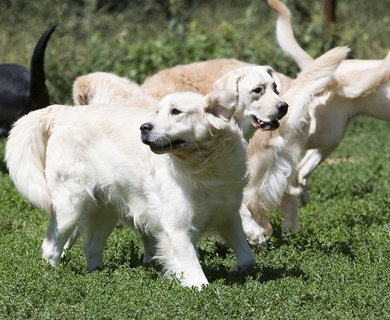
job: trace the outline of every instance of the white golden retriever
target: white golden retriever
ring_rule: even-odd
[[[199,288],[208,283],[198,261],[196,244],[205,230],[216,231],[233,249],[239,261],[231,270],[238,272],[246,270],[254,264],[255,260],[244,235],[238,211],[242,201],[242,190],[245,184],[246,154],[240,130],[231,120],[237,98],[235,94],[224,91],[215,91],[206,96],[188,92],[169,95],[160,101],[157,112],[144,108],[134,108],[126,106],[96,105],[78,107],[54,106],[30,113],[17,121],[9,136],[6,148],[6,159],[10,174],[20,192],[49,216],[48,230],[42,246],[44,259],[54,266],[58,265],[64,244],[77,225],[86,236],[84,250],[87,262],[87,270],[92,270],[103,267],[103,251],[106,240],[120,219],[135,227],[141,236],[144,246],[146,261],[154,255],[162,260],[167,275],[176,274],[183,286],[195,286]]]
[[[116,104],[138,106],[156,108],[158,100],[149,95],[146,95],[139,85],[127,78],[116,75],[112,73],[102,72],[95,72],[80,76],[73,82],[73,100],[76,105],[103,104]]]
[[[307,181],[310,175],[317,166],[326,159],[329,155],[340,143],[351,119],[358,115],[367,115],[381,120],[390,121],[390,52],[384,60],[362,60],[356,59],[344,60],[336,70],[334,79],[323,94],[311,103],[310,127],[305,148],[309,149],[299,164],[298,181],[301,188],[304,202],[308,202]],[[278,13],[278,17],[276,27],[277,39],[280,46],[302,69],[306,68],[314,59],[301,48],[294,37],[291,14],[290,10],[279,0],[268,0],[269,5]]]

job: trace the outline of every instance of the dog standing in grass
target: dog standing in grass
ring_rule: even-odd
[[[195,286],[199,288],[208,283],[199,263],[196,243],[205,231],[216,231],[233,249],[239,261],[231,270],[242,273],[256,262],[244,235],[238,211],[242,200],[242,190],[245,184],[246,160],[245,148],[240,129],[231,120],[237,100],[236,94],[228,91],[214,91],[206,96],[189,92],[168,95],[160,101],[157,111],[144,108],[133,108],[128,106],[96,105],[73,107],[56,105],[32,112],[18,120],[10,133],[6,148],[6,159],[10,174],[20,192],[34,204],[49,215],[48,229],[42,247],[44,259],[54,266],[59,263],[64,245],[77,225],[86,237],[84,249],[88,271],[103,268],[103,251],[106,240],[120,219],[135,228],[139,233],[144,246],[144,259],[147,261],[156,256],[162,261],[167,275],[174,274],[179,278],[183,286]]]
[[[311,103],[310,128],[306,145],[307,152],[299,164],[298,182],[301,189],[303,202],[307,203],[309,199],[307,188],[307,180],[316,167],[321,163],[337,148],[343,137],[350,120],[359,115],[367,115],[381,120],[390,121],[390,51],[383,60],[370,60],[352,59],[344,60],[336,70],[334,79],[329,84],[326,91]],[[281,48],[303,69],[310,65],[314,59],[307,52],[302,49],[295,39],[292,24],[292,18],[290,10],[280,0],[268,0],[269,5],[277,12],[278,16],[276,27],[277,40]]]
[[[45,82],[44,63],[44,55],[47,44],[56,27],[54,26],[47,29],[38,42],[33,53],[30,64],[30,70],[22,66],[14,64],[0,64],[0,137],[6,137],[13,122],[23,115],[31,111],[45,107],[50,104],[49,97]]]

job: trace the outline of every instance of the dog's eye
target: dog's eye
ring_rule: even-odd
[[[181,113],[182,113],[182,111],[178,109],[174,108],[171,110],[171,114],[173,115],[177,115]]]
[[[279,94],[279,90],[278,92],[276,83],[273,83],[273,91],[277,94]]]
[[[264,91],[264,86],[261,86],[257,87],[251,91],[257,94],[262,94]]]

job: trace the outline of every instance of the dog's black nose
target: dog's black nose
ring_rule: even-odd
[[[279,114],[279,118],[281,118],[287,114],[288,108],[288,104],[286,103],[287,102],[281,101],[277,103],[276,108],[278,110]]]
[[[142,133],[146,133],[152,130],[153,128],[153,127],[152,123],[148,122],[149,123],[145,123],[141,125],[140,129]]]

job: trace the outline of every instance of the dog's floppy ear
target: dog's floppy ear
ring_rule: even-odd
[[[91,101],[91,99],[93,95],[91,91],[90,82],[85,79],[85,76],[79,76],[81,77],[77,78],[73,85],[73,99],[76,105],[88,105]]]
[[[277,89],[280,93],[281,91],[281,81],[279,77],[277,75],[273,68],[270,66],[264,65],[266,66],[254,66],[253,68],[256,70],[260,72],[267,72],[274,80],[277,86]]]
[[[238,94],[234,91],[228,90],[212,90],[206,97],[206,104],[205,111],[206,117],[209,123],[214,127],[218,129],[222,129],[230,120],[235,112],[235,108],[237,103]]]
[[[228,72],[214,83],[214,89],[223,89],[238,92],[238,84],[241,79],[243,76],[243,71],[240,67],[240,69],[233,70]]]
[[[271,75],[275,82],[277,86],[277,90],[280,92],[282,92],[281,80],[280,79],[276,73],[275,73],[274,69],[268,66],[267,72]]]

